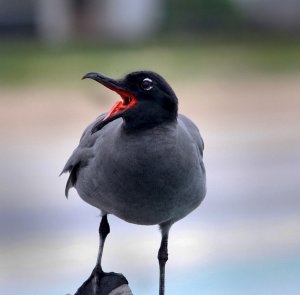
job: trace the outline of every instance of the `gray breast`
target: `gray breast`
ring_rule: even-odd
[[[79,194],[85,201],[107,212],[115,215],[129,222],[140,224],[158,224],[169,219],[177,220],[182,218],[199,205],[205,194],[205,174],[201,166],[202,158],[195,143],[181,126],[177,124],[150,129],[138,134],[124,132],[120,120],[112,122],[115,126],[111,126],[107,132],[103,128],[103,135],[97,139],[94,149],[94,157],[87,166],[80,170],[76,187]]]

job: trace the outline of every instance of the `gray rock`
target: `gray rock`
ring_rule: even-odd
[[[123,284],[125,285],[122,285],[115,289],[107,295],[133,295],[128,285],[127,284]]]
[[[121,274],[112,272],[108,273],[103,272],[99,267],[95,267],[89,278],[85,281],[75,294],[76,295],[133,295],[130,289],[128,286],[128,282],[126,278]]]

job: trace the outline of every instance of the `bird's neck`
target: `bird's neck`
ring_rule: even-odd
[[[132,132],[145,130],[160,126],[169,125],[177,122],[177,114],[173,116],[160,116],[160,117],[148,114],[141,114],[141,115],[133,119],[129,118],[122,118],[124,119],[123,126],[124,130],[128,132]]]

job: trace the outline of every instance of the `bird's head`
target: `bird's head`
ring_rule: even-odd
[[[105,125],[118,118],[122,117],[126,128],[130,129],[143,128],[147,128],[167,122],[175,121],[177,118],[178,100],[174,92],[167,82],[161,76],[154,72],[148,71],[138,71],[127,74],[124,78],[116,80],[94,72],[86,74],[82,79],[90,78],[96,81],[120,95],[121,100],[114,105],[105,118],[98,122],[96,124],[92,129],[92,134],[103,128]]]

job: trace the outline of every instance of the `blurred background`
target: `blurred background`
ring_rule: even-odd
[[[91,71],[97,71],[116,78],[136,69],[150,69],[158,72],[169,81],[180,99],[180,112],[190,117],[199,127],[205,142],[205,160],[208,182],[208,194],[202,205],[188,217],[174,225],[171,231],[169,247],[170,258],[167,264],[167,294],[212,295],[295,295],[300,293],[300,177],[300,2],[296,0],[163,0],[72,0],[8,1],[0,0],[0,130],[1,134],[0,213],[0,293],[5,295],[60,294],[74,293],[92,271],[97,256],[99,215],[98,210],[84,203],[73,189],[67,201],[64,196],[64,188],[67,176],[58,177],[68,157],[76,146],[83,130],[95,117],[107,110],[119,99],[115,94],[95,83],[80,80],[82,75]],[[110,215],[111,233],[105,246],[103,266],[106,271],[122,272],[127,278],[134,294],[158,294],[158,270],[157,253],[161,235],[156,227],[145,227],[129,224]]]

